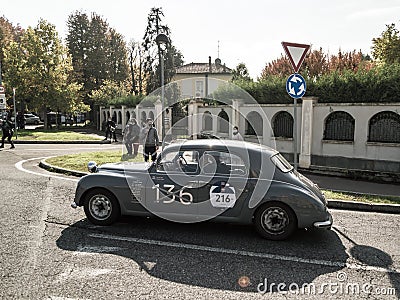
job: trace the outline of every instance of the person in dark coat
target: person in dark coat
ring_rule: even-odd
[[[116,130],[116,125],[114,121],[113,121],[111,117],[109,117],[106,124],[106,135],[105,140],[109,139],[108,138],[108,134],[110,137],[111,142],[113,137],[114,138],[114,142],[117,142],[115,130]]]
[[[156,160],[159,141],[157,129],[153,126],[153,120],[149,118],[148,120],[147,118],[147,123],[146,127],[142,128],[141,132],[140,133],[140,139],[143,143],[144,151],[143,153],[145,162],[149,162],[149,156],[153,162]]]
[[[3,120],[1,121],[2,135],[2,142],[0,148],[4,148],[4,142],[6,138],[11,145],[10,149],[11,149],[15,148],[14,144],[12,140],[13,132],[13,128],[11,122],[8,120]]]
[[[139,143],[140,127],[137,123],[136,119],[132,118],[131,118],[127,124],[124,131],[124,143],[127,149],[128,155],[128,156],[132,157],[136,157],[138,153]],[[132,149],[133,151],[133,156],[132,153]]]

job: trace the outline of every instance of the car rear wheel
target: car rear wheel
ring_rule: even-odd
[[[120,216],[120,206],[115,196],[110,192],[106,190],[102,189],[96,189],[91,191],[86,195],[84,205],[84,210],[87,217],[90,222],[96,225],[110,225],[117,221]]]
[[[297,219],[295,214],[291,208],[284,203],[276,202],[272,202],[263,205],[256,211],[255,218],[255,226],[258,232],[265,238],[272,240],[285,240],[296,230],[297,226]]]

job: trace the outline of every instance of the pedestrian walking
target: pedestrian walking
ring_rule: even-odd
[[[130,119],[127,123],[123,132],[123,143],[125,146],[127,150],[127,153],[128,157],[132,157],[132,142],[133,144],[132,135],[132,126],[131,121]]]
[[[114,138],[114,142],[117,142],[115,130],[116,130],[116,125],[114,121],[113,121],[111,117],[109,117],[106,124],[106,135],[105,140],[109,139],[108,138],[108,134],[110,136],[110,140],[111,142],[113,137]]]
[[[129,157],[136,157],[138,153],[139,144],[140,128],[138,124],[137,123],[136,119],[132,118],[128,122],[125,128],[123,137],[123,141],[127,149],[127,153]],[[133,149],[133,153],[132,155],[132,151]]]
[[[153,119],[149,118],[145,127],[141,130],[140,135],[140,139],[143,143],[144,151],[143,153],[145,162],[149,162],[149,158],[151,155],[151,159],[153,162],[156,160],[159,141],[157,129],[153,126]]]
[[[141,129],[139,125],[137,123],[136,119],[132,118],[131,120],[132,126],[131,125],[132,135],[133,155],[133,157],[136,157],[138,154],[139,142]]]
[[[244,141],[243,140],[243,138],[241,134],[239,133],[238,126],[234,126],[233,128],[232,135],[232,140]]]
[[[11,149],[15,148],[14,144],[12,140],[13,132],[13,127],[10,121],[8,120],[4,120],[4,118],[1,122],[2,134],[2,139],[0,148],[4,148],[4,142],[6,138],[7,140],[11,145],[10,149]]]

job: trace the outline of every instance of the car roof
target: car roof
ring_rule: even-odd
[[[249,149],[256,151],[261,151],[266,152],[271,155],[277,153],[278,151],[274,149],[264,145],[243,141],[232,140],[226,139],[199,139],[195,140],[186,140],[180,143],[172,144],[166,147],[166,149],[174,148],[178,148],[185,147],[195,149],[211,149],[215,148],[244,149],[244,148]]]

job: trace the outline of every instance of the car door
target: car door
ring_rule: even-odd
[[[220,215],[226,217],[235,217],[239,216],[243,206],[249,196],[248,171],[244,160],[237,154],[226,151],[204,151],[199,160],[199,164],[200,172],[198,178],[199,181],[196,201],[198,202],[198,214],[203,218],[208,215],[211,218]]]
[[[146,208],[157,215],[175,221],[191,222],[197,216],[197,209],[193,204],[197,196],[197,189],[198,182],[196,176],[198,173],[198,152],[193,150],[186,150],[178,148],[164,151],[160,156],[155,164],[151,169],[149,182],[146,186]]]

